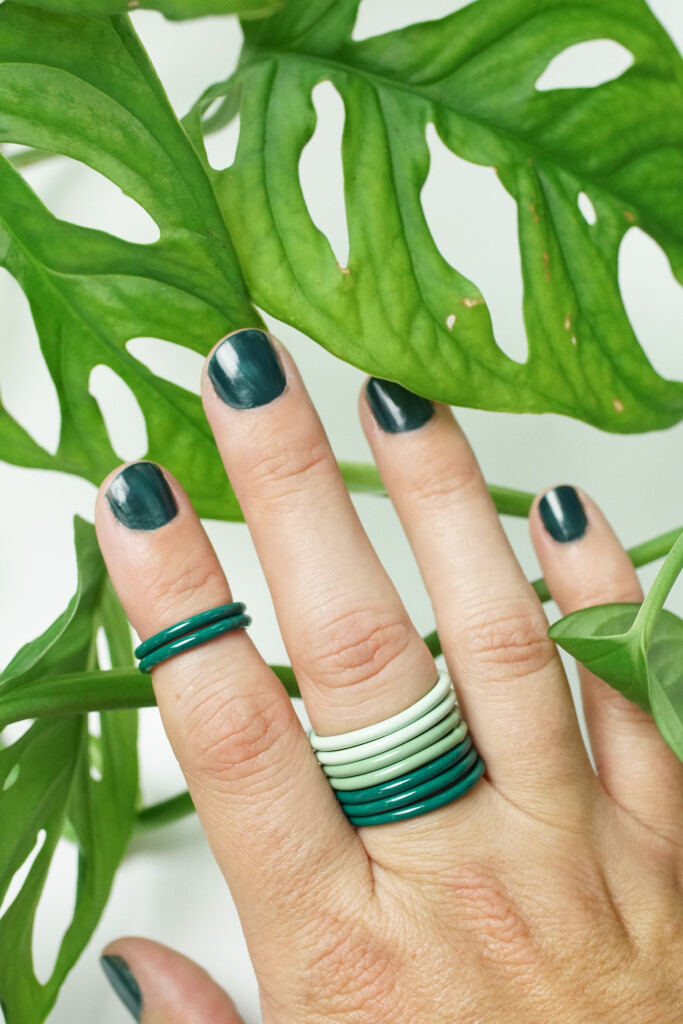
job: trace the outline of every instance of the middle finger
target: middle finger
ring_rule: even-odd
[[[282,635],[314,729],[323,734],[334,734],[369,725],[414,704],[438,679],[434,658],[411,622],[394,586],[371,545],[354,508],[321,423],[289,352],[260,330],[242,330],[227,336],[211,353],[202,376],[202,398],[223,462],[245,517],[272,596]]]

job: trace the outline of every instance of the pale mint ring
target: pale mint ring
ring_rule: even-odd
[[[347,778],[375,770],[410,756],[422,750],[451,732],[460,723],[460,711],[456,708],[435,725],[423,733],[395,747],[358,761],[340,765],[323,765],[323,769],[328,778]]]
[[[331,787],[336,790],[352,790],[364,788],[393,779],[431,761],[460,743],[468,731],[467,723],[462,719],[455,729],[440,740],[434,743],[415,754],[400,761],[380,769],[349,778],[328,778]]]
[[[369,758],[402,744],[426,732],[436,723],[441,721],[451,710],[456,704],[455,691],[451,688],[444,698],[438,704],[415,721],[390,734],[362,744],[357,745],[341,750],[316,752],[317,759],[322,765],[341,765]]]
[[[439,670],[437,681],[425,695],[409,707],[389,718],[365,727],[334,735],[319,736],[312,728],[308,733],[309,741],[314,750],[328,751],[342,749],[364,743],[389,734],[416,720],[440,702],[452,686],[451,680],[446,672]]]

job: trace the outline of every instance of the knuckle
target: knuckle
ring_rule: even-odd
[[[275,760],[273,751],[285,738],[292,724],[293,712],[290,701],[281,694],[263,688],[226,697],[224,692],[209,684],[202,693],[195,693],[184,709],[184,752],[190,772],[198,777],[233,783],[267,773]]]
[[[442,461],[424,460],[417,471],[417,478],[414,482],[413,494],[416,501],[430,509],[452,509],[454,499],[460,500],[473,489],[485,487],[479,466],[472,452],[467,450],[458,458],[444,466]]]
[[[465,632],[464,653],[485,670],[491,670],[496,677],[501,671],[508,677],[518,678],[545,670],[557,656],[555,645],[547,635],[547,623],[542,609],[531,602],[518,600],[506,603],[504,607],[490,612],[486,620],[472,625]]]
[[[212,601],[227,593],[227,585],[222,568],[214,557],[205,557],[198,561],[196,552],[193,548],[185,556],[178,566],[172,580],[168,576],[168,565],[163,565],[153,572],[146,585],[148,600],[159,616],[160,620],[164,620],[169,616],[175,621],[183,617],[182,609],[186,609],[190,606],[201,607],[203,601],[202,594],[210,595],[205,600]]]
[[[302,671],[319,685],[335,688],[358,685],[372,679],[403,656],[413,639],[413,629],[408,621],[398,620],[395,616],[370,609],[356,608],[344,612],[320,625],[307,628],[300,645],[301,655],[299,664]]]
[[[317,433],[301,436],[291,431],[280,431],[279,435],[263,442],[264,453],[251,461],[246,470],[247,486],[257,492],[261,500],[278,502],[279,510],[281,501],[309,486],[318,477],[325,478],[324,470],[332,465],[331,453],[327,439]]]

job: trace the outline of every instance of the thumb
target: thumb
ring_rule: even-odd
[[[159,943],[141,938],[126,937],[109,944],[103,951],[100,962],[107,977],[116,993],[139,1024],[243,1024],[232,1000],[204,969],[183,955]]]

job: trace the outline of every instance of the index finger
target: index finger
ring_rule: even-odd
[[[369,871],[366,855],[323,776],[286,692],[243,628],[234,630],[164,661],[152,669],[152,681],[163,722],[216,860],[231,888],[248,938],[251,927],[263,938],[263,926],[276,924],[280,941],[287,924],[300,929],[302,916],[339,899],[343,871],[346,892],[364,893]],[[143,640],[195,614],[233,601],[228,583],[213,548],[185,492],[175,479],[154,463],[142,461],[121,467],[105,479],[97,496],[95,520],[98,539],[113,584],[131,622]]]

